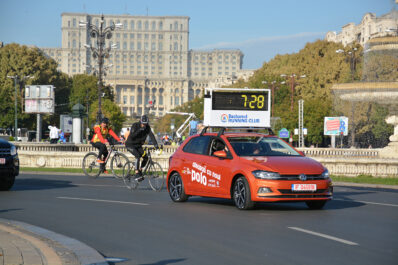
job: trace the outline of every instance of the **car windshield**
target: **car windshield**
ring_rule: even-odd
[[[275,137],[246,136],[242,137],[228,137],[228,139],[235,152],[239,156],[299,156],[301,155],[286,143],[280,139]]]

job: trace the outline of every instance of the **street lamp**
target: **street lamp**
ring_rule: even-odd
[[[15,90],[14,92],[15,102],[14,119],[15,117],[14,126],[14,132],[15,140],[17,140],[17,130],[18,126],[17,115],[17,86],[19,82],[19,81],[23,81],[26,79],[30,78],[34,78],[34,77],[27,75],[29,76],[24,76],[20,77],[17,75],[13,75],[15,76],[7,76],[7,78],[15,79],[14,80],[14,86]]]
[[[90,22],[84,22],[80,21],[79,26],[88,28],[90,37],[97,39],[97,47],[93,47],[87,44],[84,44],[84,47],[88,48],[91,50],[93,58],[98,60],[98,105],[97,122],[99,123],[102,118],[101,106],[102,86],[102,77],[104,73],[104,59],[109,58],[109,54],[112,48],[117,47],[113,45],[105,49],[105,39],[112,39],[112,32],[116,29],[122,28],[123,25],[121,23],[113,24],[109,26],[104,28],[104,15],[101,16],[100,26],[98,27]]]
[[[355,57],[355,51],[359,50],[355,47],[354,47],[350,50],[352,51],[346,51],[342,49],[340,49],[336,50],[336,53],[341,53],[346,55],[346,60],[349,60],[350,64],[351,78],[352,80],[350,81],[354,81],[354,77],[356,69],[356,64],[358,60],[359,59]]]
[[[275,96],[274,94],[276,89],[278,89],[275,84],[278,82],[276,81],[272,81],[271,84],[271,95],[272,97],[271,116],[274,116],[274,106]],[[262,84],[268,84],[268,82],[266,81],[262,81]],[[281,82],[282,85],[285,82]]]
[[[295,85],[296,85],[296,80],[300,78],[305,78],[306,76],[307,75],[302,75],[298,76],[295,74],[291,74],[293,75],[288,76],[285,74],[281,74],[280,76],[284,78],[289,79],[290,77],[291,94],[291,110],[293,110],[293,106],[294,102],[293,101]]]

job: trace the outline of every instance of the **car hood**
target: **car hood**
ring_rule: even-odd
[[[7,141],[0,138],[0,148],[9,148],[11,147],[11,143],[10,143]]]
[[[297,156],[285,156],[263,157],[255,157],[242,157],[242,159],[248,160],[251,165],[260,169],[265,170],[269,170],[274,172],[278,172],[282,175],[294,175],[303,173],[304,174],[321,174],[325,169],[322,164],[312,159],[307,157]]]

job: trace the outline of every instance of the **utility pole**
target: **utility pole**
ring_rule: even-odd
[[[298,114],[299,116],[299,126],[298,130],[299,130],[298,134],[299,140],[299,148],[304,147],[304,128],[303,123],[304,105],[304,100],[300,99],[298,102],[299,110]]]

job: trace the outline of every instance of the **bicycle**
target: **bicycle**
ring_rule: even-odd
[[[106,158],[104,162],[105,164],[104,169],[112,154],[114,154],[110,162],[110,168],[112,173],[114,177],[119,179],[123,177],[123,171],[124,167],[129,160],[127,156],[116,149],[113,143],[113,141],[109,141],[110,149]],[[97,178],[103,171],[101,168],[101,164],[97,162],[98,158],[98,152],[88,152],[84,157],[82,163],[82,169],[86,176],[93,178]]]
[[[142,176],[148,179],[151,188],[156,191],[160,191],[163,187],[165,181],[165,177],[164,172],[162,168],[159,163],[153,161],[151,154],[151,150],[152,151],[156,149],[153,147],[144,147],[144,152],[143,156],[148,153],[148,160],[146,166],[142,170]],[[137,189],[140,182],[136,180],[135,167],[135,163],[128,161],[123,168],[123,180],[128,189],[133,190]],[[162,153],[162,148],[161,151]]]

